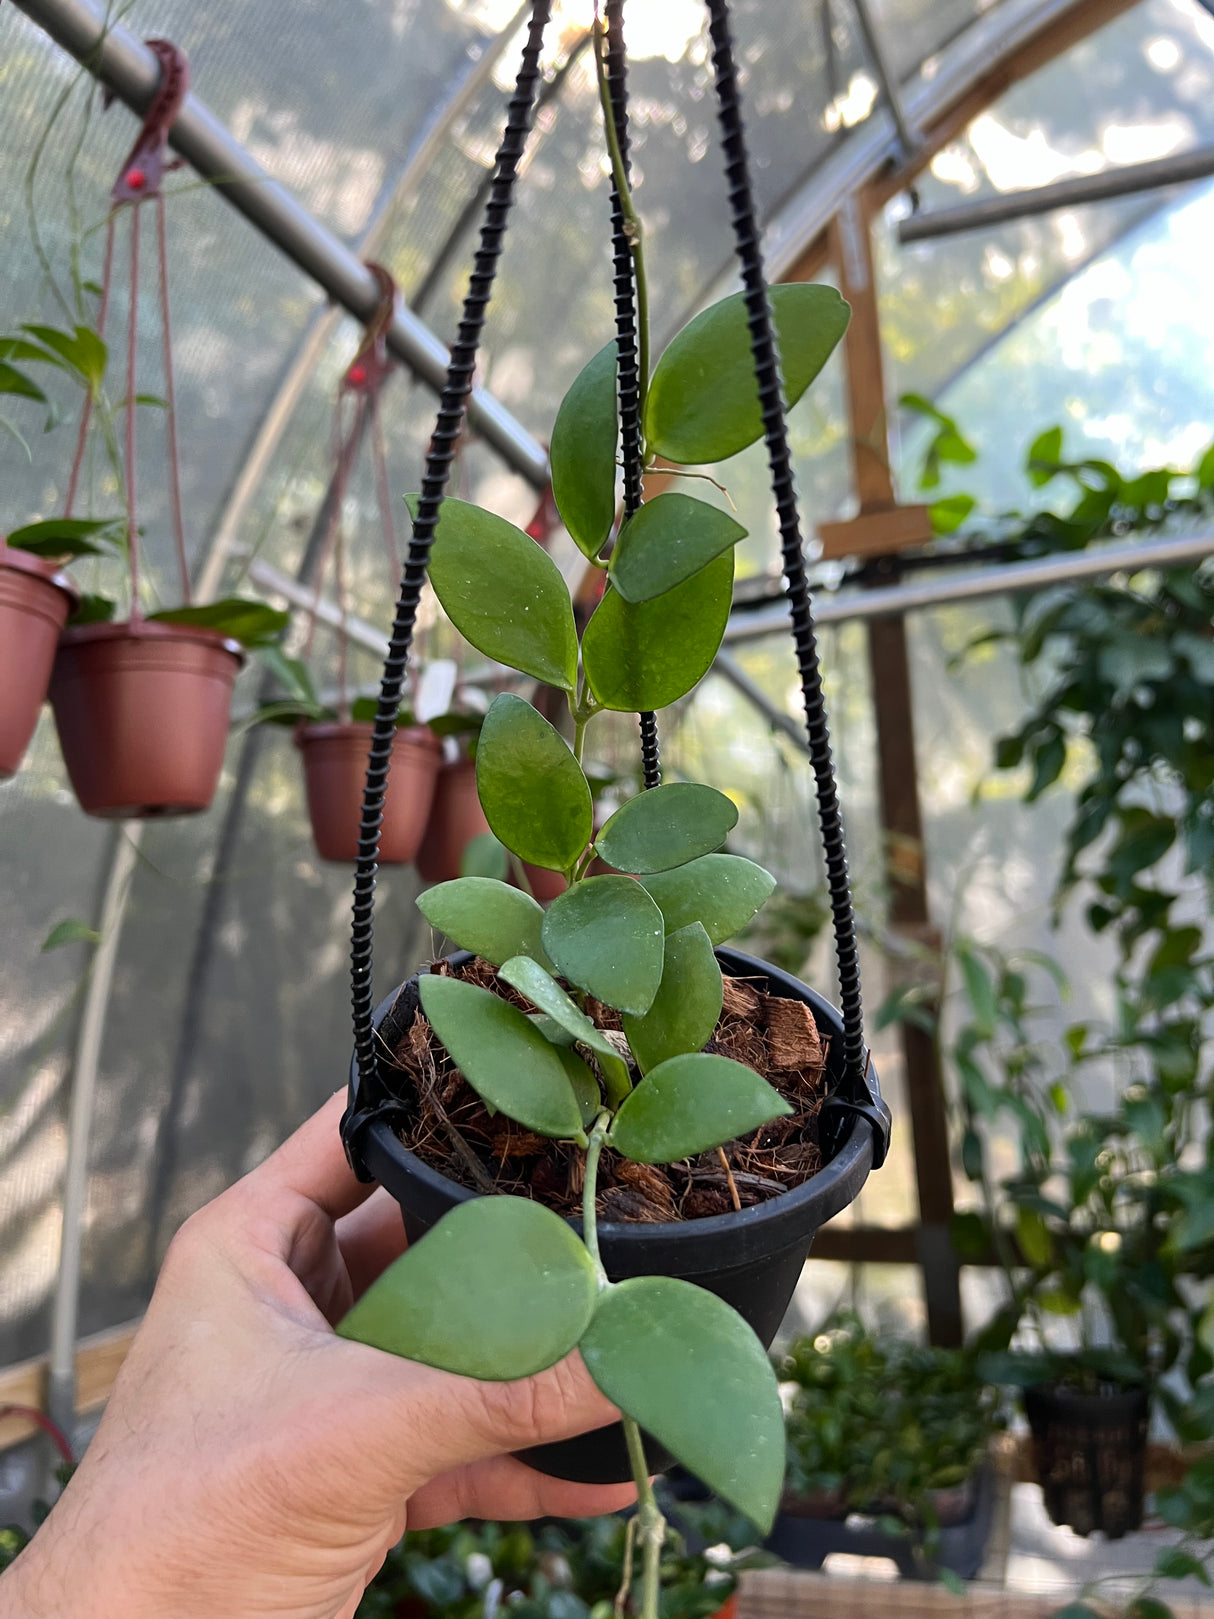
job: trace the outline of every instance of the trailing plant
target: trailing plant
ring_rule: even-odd
[[[613,1613],[636,1612],[638,1593],[634,1587],[620,1591],[620,1572],[630,1528],[622,1517],[610,1516],[598,1519],[549,1522],[536,1529],[526,1524],[465,1523],[434,1530],[410,1532],[389,1554],[358,1609],[358,1619],[395,1619],[399,1614],[423,1612],[435,1619],[481,1619],[486,1612],[508,1612],[512,1619],[606,1619]],[[750,1547],[755,1536],[736,1520],[723,1522],[720,1503],[679,1504],[669,1510],[702,1541],[710,1533],[715,1541],[708,1552],[691,1552],[681,1534],[671,1533],[663,1549],[660,1568],[659,1612],[662,1619],[711,1619],[733,1595],[740,1571],[765,1560]]]
[[[872,1336],[852,1312],[841,1311],[816,1334],[795,1339],[776,1368],[782,1381],[792,1385],[786,1404],[787,1467],[785,1485],[787,1497],[817,1505],[827,1516],[852,1511],[883,1516],[889,1526],[920,1536],[929,1557],[939,1540],[941,1495],[965,1488],[984,1461],[991,1438],[1002,1426],[998,1394],[976,1368],[972,1354]]]
[[[663,1165],[719,1147],[791,1111],[778,1091],[746,1064],[704,1050],[721,1014],[724,984],[714,951],[750,920],[775,886],[769,874],[747,860],[719,852],[738,817],[725,795],[690,781],[650,787],[620,806],[596,833],[583,755],[588,726],[603,711],[651,713],[685,696],[708,670],[721,641],[731,602],[735,545],[745,531],[723,510],[676,491],[635,507],[615,531],[619,350],[612,340],[583,368],[562,403],[551,436],[552,490],[566,528],[601,580],[601,599],[579,637],[569,592],[554,562],[529,536],[494,514],[453,498],[440,504],[429,576],[450,621],[478,651],[566,695],[570,740],[520,696],[499,695],[483,721],[476,753],[477,793],[493,835],[521,862],[561,874],[568,885],[545,912],[526,895],[490,878],[459,878],[423,893],[418,908],[437,930],[487,963],[532,1012],[452,973],[421,975],[420,1008],[455,1065],[491,1110],[582,1153],[582,1237],[552,1210],[523,1196],[487,1196],[460,1203],[378,1280],[339,1326],[341,1334],[465,1375],[500,1380],[529,1376],[577,1348],[597,1386],[620,1409],[639,1500],[635,1534],[643,1560],[642,1619],[656,1619],[665,1521],[650,1483],[641,1427],[761,1531],[771,1526],[783,1478],[783,1420],[775,1376],[754,1330],[721,1298],[684,1280],[652,1274],[610,1283],[599,1255],[597,1181],[605,1146],[635,1165]],[[727,298],[694,318],[650,368],[643,251],[597,29],[598,62],[609,152],[637,287],[638,420],[642,457],[692,465],[723,461],[760,439],[764,430],[743,295]],[[789,405],[803,394],[845,332],[849,309],[832,288],[792,284],[771,292]]]

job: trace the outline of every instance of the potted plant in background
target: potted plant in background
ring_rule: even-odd
[[[85,595],[59,639],[49,690],[67,771],[81,806],[89,814],[121,818],[197,812],[209,806],[222,766],[234,683],[246,650],[275,645],[287,618],[260,602],[235,599],[203,605],[192,604],[180,500],[162,180],[169,163],[166,135],[189,83],[185,58],[169,41],[150,41],[163,66],[161,86],[110,195],[102,283],[97,289],[97,328],[82,320],[71,332],[32,323],[4,342],[8,369],[17,361],[55,366],[83,388],[84,397],[62,519],[31,525],[9,535],[9,544],[58,564],[72,557],[122,555],[129,574],[126,620],[115,621],[116,601],[100,594]],[[169,501],[184,606],[145,612],[135,485],[137,407],[150,403],[163,407],[166,425]],[[155,203],[166,396],[163,401],[138,393],[135,372],[140,220],[148,201]],[[121,452],[103,387],[107,356],[103,330],[111,299],[116,222],[121,213],[130,219],[129,336]],[[127,505],[123,524],[73,517],[92,429],[98,429],[110,469]]]
[[[91,545],[90,537],[109,528],[106,523],[78,520],[74,523],[34,524],[15,529],[0,545],[0,710],[0,779],[16,773],[32,736],[47,689],[60,632],[79,601],[80,593],[61,565],[61,559]],[[86,327],[70,333],[47,327],[36,327],[0,337],[0,394],[46,406],[46,431],[55,426],[56,414],[42,387],[28,372],[30,362],[68,371],[83,387],[99,387],[104,365],[104,349]],[[0,426],[30,454],[29,445],[14,421],[0,414]]]
[[[577,1346],[595,1381],[623,1413],[622,1426],[527,1453],[532,1463],[567,1477],[636,1479],[645,1619],[655,1619],[664,1520],[649,1481],[663,1451],[646,1449],[642,1430],[763,1530],[770,1527],[783,1481],[783,1412],[766,1354],[818,1225],[850,1200],[884,1150],[888,1126],[859,1030],[849,899],[808,620],[799,534],[786,548],[831,868],[847,1018],[778,969],[721,948],[772,892],[773,879],[751,862],[718,852],[738,818],[729,798],[696,782],[657,784],[654,712],[688,693],[712,664],[729,614],[738,524],[723,511],[679,493],[635,502],[646,454],[692,465],[724,459],[766,435],[774,460],[786,454],[773,327],[748,205],[735,190],[751,292],[712,306],[677,336],[650,372],[641,247],[620,140],[622,114],[598,28],[596,50],[619,217],[616,283],[636,288],[635,315],[581,372],[562,405],[552,437],[553,491],[565,524],[607,588],[579,638],[568,589],[551,558],[521,529],[443,493],[538,67],[547,6],[535,5],[482,243],[429,457],[377,716],[363,819],[371,829],[354,880],[356,1047],[343,1134],[353,1161],[400,1200],[412,1245],[339,1324],[342,1334],[467,1375],[509,1380],[543,1369]],[[481,727],[475,760],[478,797],[491,831],[520,860],[563,876],[567,886],[547,908],[493,878],[461,878],[427,891],[418,907],[462,951],[411,980],[371,1015],[368,906],[374,873],[373,831],[425,566],[451,622],[482,653],[566,695],[573,744],[520,696],[499,695]],[[581,765],[587,728],[602,711],[642,712],[647,789],[620,806],[596,835],[590,788]],[[799,399],[845,331],[848,309],[831,288],[779,287],[773,298],[789,401]],[[731,163],[744,170],[725,7],[713,0],[714,60]],[[624,433],[625,518],[613,542],[616,448]],[[790,487],[778,478],[782,518],[795,530]],[[607,10],[619,67],[621,7]]]
[[[928,1578],[945,1568],[962,1578],[972,1578],[981,1568],[992,1517],[993,1493],[988,1447],[1002,1425],[997,1390],[985,1382],[967,1353],[872,1337],[853,1313],[841,1312],[815,1334],[796,1339],[776,1365],[786,1393],[787,1470],[781,1511],[766,1545],[781,1558],[800,1566],[818,1568],[833,1551],[893,1558],[905,1577]]]
[[[392,1551],[358,1607],[358,1619],[481,1619],[482,1614],[507,1611],[516,1619],[601,1619],[620,1608],[620,1571],[630,1527],[622,1516],[588,1520],[551,1521],[541,1525],[467,1522],[436,1530],[409,1532]],[[690,1536],[672,1533],[663,1549],[659,1576],[662,1619],[733,1619],[739,1573],[764,1561],[747,1526],[715,1502],[670,1507]],[[623,1611],[637,1612],[639,1592],[624,1592]],[[692,1541],[708,1549],[692,1550]]]

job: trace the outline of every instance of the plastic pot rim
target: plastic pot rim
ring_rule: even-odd
[[[796,1187],[744,1209],[682,1222],[598,1222],[599,1244],[619,1255],[665,1243],[677,1243],[683,1262],[690,1265],[693,1254],[702,1249],[703,1271],[720,1265],[719,1239],[755,1231],[781,1221],[790,1226],[788,1244],[776,1244],[772,1251],[803,1244],[804,1215],[813,1214],[816,1229],[850,1204],[868,1175],[872,1160],[872,1134],[866,1122],[858,1116],[835,1156]],[[486,1195],[463,1186],[429,1166],[402,1144],[389,1118],[372,1119],[367,1126],[368,1170],[374,1157],[384,1157],[435,1195],[448,1197],[455,1203]],[[808,1003],[820,1028],[841,1046],[842,1023],[838,1012],[815,991],[771,964],[724,946],[717,949],[737,976],[762,976],[775,986],[795,988],[795,998]],[[374,1021],[376,1028],[397,999],[402,984],[375,1009]],[[471,959],[471,953],[459,951],[446,958],[457,963]],[[567,1222],[580,1234],[581,1218],[569,1215]]]

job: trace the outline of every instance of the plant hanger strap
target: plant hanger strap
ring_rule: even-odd
[[[383,674],[368,762],[354,884],[351,961],[352,1014],[355,1050],[348,1104],[340,1130],[351,1166],[362,1180],[371,1180],[362,1163],[361,1136],[372,1119],[392,1110],[394,1104],[380,1076],[372,1019],[373,913],[381,823],[397,717],[428,562],[473,379],[480,339],[502,248],[520,159],[529,133],[540,74],[540,54],[551,7],[550,0],[533,0],[527,38],[500,148],[458,333],[452,349],[424,474]]]
[[[634,516],[643,502],[643,457],[641,423],[641,388],[649,379],[641,377],[638,349],[638,291],[633,251],[626,224],[623,199],[613,174],[610,194],[617,339],[617,383],[624,485],[623,522]],[[623,0],[606,0],[606,80],[611,116],[625,179],[630,169],[627,100],[627,65],[623,21]],[[649,710],[639,714],[643,787],[647,789],[661,785],[659,740],[656,715]]]
[[[889,1149],[890,1111],[870,1078],[869,1055],[865,1046],[859,960],[843,826],[833,765],[785,413],[784,390],[764,270],[734,58],[727,0],[707,0],[716,94],[732,216],[781,539],[782,561],[806,716],[806,724],[831,905],[844,1032],[844,1073],[842,1085],[823,1105],[820,1127],[826,1145],[837,1148],[849,1132],[850,1119],[859,1113],[871,1125],[874,1169],[881,1166]]]
[[[138,400],[136,379],[140,228],[140,205],[152,199],[156,204],[158,280],[164,374],[170,508],[183,601],[190,605],[191,587],[184,535],[168,277],[167,233],[163,177],[182,166],[182,160],[169,158],[168,137],[189,88],[189,65],[184,52],[168,39],[154,38],[144,42],[161,63],[160,85],[110,192],[111,207],[107,220],[97,331],[104,338],[112,285],[115,223],[119,208],[131,207],[130,259],[123,473],[126,497],[132,622],[140,618],[139,565],[135,480],[135,435]],[[93,391],[85,396],[65,504],[65,515],[70,516],[74,508],[92,413]],[[114,97],[107,90],[102,105],[111,106]]]

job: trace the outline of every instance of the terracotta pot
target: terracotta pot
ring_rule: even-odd
[[[567,884],[563,875],[558,872],[524,863],[523,867],[533,897],[541,904],[546,904],[565,891]]]
[[[327,861],[352,862],[357,859],[364,784],[373,724],[352,722],[304,725],[295,732],[295,741],[302,754],[309,814],[318,854]],[[427,727],[397,728],[385,798],[379,857],[379,864],[404,864],[414,859],[426,828],[442,756],[441,742]]]
[[[427,883],[437,883],[458,878],[464,850],[473,838],[490,830],[477,796],[474,760],[461,759],[452,763],[444,763],[439,769],[428,823],[416,859],[417,871]]]
[[[244,658],[240,645],[217,632],[200,627],[141,621],[135,623],[93,624],[66,630],[61,638],[49,689],[63,755],[76,796],[87,814],[108,818],[146,818],[197,813],[210,806],[222,768],[234,683]]]
[[[74,586],[53,564],[0,542],[0,780],[11,776],[18,769],[35,728],[51,674],[58,638],[77,596]]]

